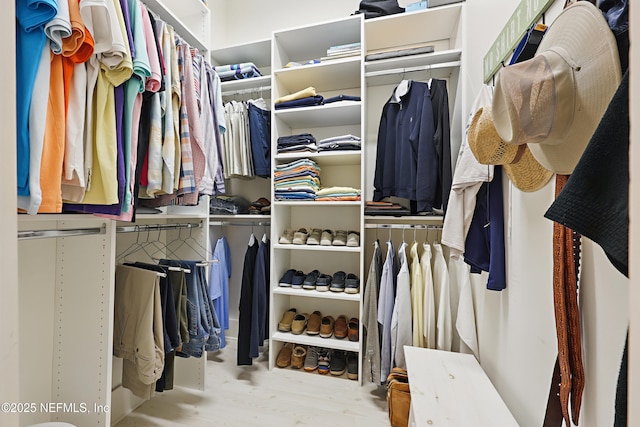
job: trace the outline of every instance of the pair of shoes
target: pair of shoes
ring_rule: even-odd
[[[322,231],[321,236],[320,245],[325,246],[331,246],[334,238],[333,232],[328,229],[326,229]]]
[[[334,235],[332,242],[333,247],[334,246],[360,247],[360,233],[356,231],[337,230]]]
[[[304,289],[312,290],[316,288],[316,283],[320,273],[317,269],[314,269],[314,270],[307,274],[304,279],[302,285]]]
[[[347,239],[346,246],[351,247],[359,247],[360,245],[360,236],[359,232],[353,231],[349,231],[348,234]]]
[[[267,198],[262,197],[251,203],[249,209],[249,214],[269,214],[271,210],[271,203]]]
[[[298,345],[293,348],[291,359],[291,367],[297,369],[303,368],[306,357],[307,351],[306,347],[302,345]]]
[[[348,337],[349,341],[358,341],[359,339],[359,319],[355,318],[351,318],[349,321],[348,326]]]
[[[308,335],[318,335],[320,332],[322,319],[322,315],[320,311],[314,311],[309,318],[307,322],[307,326],[306,333]]]
[[[318,367],[318,351],[317,347],[313,346],[309,346],[307,349],[306,356],[304,362],[304,371],[310,372],[315,371]]]
[[[317,350],[318,362],[317,360],[318,368],[318,373],[325,375],[330,372],[331,362],[331,353],[329,349],[325,348],[319,348]]]
[[[346,338],[348,334],[348,323],[346,315],[339,315],[335,321],[334,326],[334,334],[335,338],[342,339]]]
[[[298,335],[304,331],[307,326],[308,320],[310,315],[306,313],[299,313],[295,314],[291,327],[291,333]]]
[[[347,372],[347,377],[352,380],[358,380],[358,357],[357,353],[353,352],[347,352],[346,358]]]
[[[308,237],[308,233],[306,229],[305,228],[301,228],[299,229],[293,233],[293,236],[292,243],[296,245],[302,245],[306,244]]]
[[[288,367],[291,363],[291,358],[293,353],[294,345],[293,343],[285,343],[283,347],[280,350],[277,356],[276,362],[276,366],[281,367],[279,368],[284,368]]]
[[[333,335],[333,331],[335,322],[335,319],[331,316],[324,316],[322,319],[319,333],[320,337],[325,338],[329,338]]]
[[[318,291],[328,291],[332,282],[332,276],[325,274],[319,274],[316,280],[315,289]]]
[[[294,236],[294,233],[292,229],[285,229],[280,237],[278,241],[278,243],[283,244],[292,244]]]
[[[279,286],[283,287],[302,288],[302,284],[306,275],[302,271],[293,269],[288,269],[279,281]]]
[[[307,237],[306,244],[309,245],[319,245],[321,240],[321,235],[322,231],[321,230],[317,228],[313,228],[309,234],[308,239]]]
[[[291,308],[283,313],[282,317],[278,325],[278,330],[284,332],[290,332],[292,328],[292,324],[297,312],[296,308]]]
[[[345,374],[347,364],[346,357],[346,351],[342,350],[333,350],[332,353],[331,358],[330,371],[331,375],[337,376]]]
[[[345,289],[345,285],[346,273],[343,271],[338,271],[334,273],[332,280],[331,285],[329,289],[333,292],[343,292]]]
[[[344,292],[347,293],[351,294],[355,294],[359,292],[360,282],[360,280],[357,275],[353,274],[354,273],[350,273],[346,276],[345,283]]]

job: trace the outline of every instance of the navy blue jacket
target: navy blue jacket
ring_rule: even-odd
[[[434,122],[432,105],[428,84],[421,82],[411,81],[407,93],[399,97],[394,93],[384,106],[379,126],[373,200],[379,201],[386,197],[394,196],[411,200],[416,202],[418,212],[431,212],[436,203],[436,199],[440,199],[438,185],[438,158],[434,143]]]

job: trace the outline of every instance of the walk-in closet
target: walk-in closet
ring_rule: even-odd
[[[5,66],[1,71],[3,137],[0,280],[0,426],[269,426],[368,425],[633,426],[639,423],[637,369],[637,266],[628,264],[638,245],[637,162],[635,113],[640,107],[633,73],[640,46],[629,27],[640,21],[640,11],[628,10],[628,0],[331,0],[323,2],[304,0],[15,0],[2,15]],[[394,388],[402,375],[409,381],[411,405],[400,405]],[[591,212],[579,203],[591,193],[599,195]],[[581,139],[570,153],[561,146],[577,134]],[[610,150],[601,148],[604,134],[612,139]],[[597,170],[604,179],[582,179]],[[589,39],[596,55],[581,45]]]

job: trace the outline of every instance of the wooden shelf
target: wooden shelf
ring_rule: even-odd
[[[350,341],[346,338],[342,339],[338,339],[332,336],[331,338],[322,338],[318,336],[311,336],[304,333],[300,334],[299,335],[287,332],[277,332],[272,335],[273,340],[284,342],[291,342],[297,344],[299,344],[334,349],[346,350],[348,351],[359,352],[359,342],[355,341]]]
[[[333,126],[356,125],[360,124],[361,118],[361,102],[347,101],[342,101],[324,105],[286,109],[274,110],[274,116],[277,120],[281,120],[293,129],[322,127]]]
[[[325,299],[330,299],[350,301],[360,301],[360,293],[352,294],[341,292],[322,291],[302,289],[296,289],[289,287],[284,287],[278,286],[272,289],[272,293],[279,295],[295,296]]]

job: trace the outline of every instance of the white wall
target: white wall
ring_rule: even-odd
[[[0,221],[3,225],[0,229],[0,268],[3,278],[0,282],[0,320],[2,324],[0,331],[0,396],[0,402],[19,402],[18,351],[18,295],[16,223],[16,189],[16,172],[12,162],[8,167],[0,168],[0,180],[3,184],[0,188]],[[0,117],[0,129],[3,129],[3,155],[9,158],[15,158],[15,131],[16,127],[15,104],[15,36],[14,25],[15,19],[14,2],[8,2],[4,6],[5,13],[0,15],[0,27],[12,29],[5,32],[6,41],[2,45],[1,55],[5,60],[4,66],[0,68],[0,92],[4,97]],[[9,427],[18,425],[18,415],[0,411],[0,425]]]
[[[485,290],[484,276],[474,278],[474,292],[482,366],[522,427],[542,425],[549,385],[557,350],[552,289],[552,222],[542,217],[555,196],[553,181],[536,193],[523,193],[516,189],[504,177],[507,266],[507,289],[499,293]],[[587,378],[580,426],[599,427],[613,424],[615,386],[628,318],[628,280],[614,270],[598,246],[585,240],[583,244],[582,275],[580,298],[583,320],[584,361]],[[222,47],[270,37],[272,31],[348,16],[358,7],[358,1],[335,0],[320,2],[293,0],[273,2],[260,2],[253,0],[236,0],[232,2],[215,1],[213,23],[214,47]],[[482,84],[482,59],[518,3],[513,0],[466,0],[465,25],[463,47],[465,67],[461,80],[465,89],[463,96],[463,117]],[[547,25],[560,13],[565,0],[557,0],[545,16]],[[382,87],[378,94],[368,91],[368,102],[388,96]],[[243,252],[234,258],[235,263],[242,262]]]

